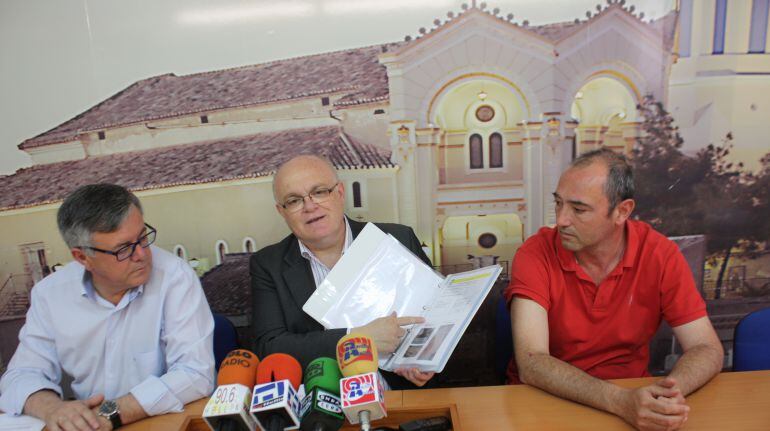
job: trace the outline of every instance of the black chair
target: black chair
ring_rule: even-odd
[[[506,381],[506,373],[509,362],[513,356],[513,344],[511,318],[509,310],[504,296],[500,296],[497,305],[495,316],[495,370],[498,377],[504,382]]]

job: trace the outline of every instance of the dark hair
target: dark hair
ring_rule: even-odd
[[[572,162],[570,166],[574,168],[586,167],[598,161],[602,162],[608,167],[608,172],[604,188],[609,204],[609,211],[611,211],[623,200],[634,198],[634,180],[632,167],[624,155],[607,148],[603,147],[598,149],[582,154]]]
[[[102,183],[88,185],[80,187],[66,197],[57,214],[57,221],[59,230],[66,244],[70,248],[91,246],[91,235],[95,232],[112,232],[118,229],[127,216],[131,207],[134,206],[142,213],[141,204],[135,195],[122,186],[112,184]]]

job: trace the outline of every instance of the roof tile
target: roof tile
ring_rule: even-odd
[[[388,96],[388,81],[385,67],[379,63],[378,55],[404,43],[400,42],[312,55],[229,69],[179,76],[168,74],[153,77],[136,82],[118,93],[81,114],[46,132],[23,142],[18,148],[27,149],[76,139],[79,134],[91,131],[196,113],[202,113],[217,110],[340,92],[345,93],[342,98],[345,105],[361,103]]]
[[[389,159],[389,151],[344,137],[340,128],[336,126],[295,129],[176,146],[87,158],[82,160],[61,162],[21,169],[14,174],[0,178],[0,210],[29,207],[59,201],[76,188],[89,183],[104,182],[117,183],[135,191],[191,184],[206,183],[271,175],[280,164],[299,154],[315,154],[325,156],[338,168],[356,169],[394,166]]]

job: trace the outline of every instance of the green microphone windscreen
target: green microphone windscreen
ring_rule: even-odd
[[[342,377],[338,364],[336,360],[328,357],[319,357],[309,363],[305,371],[304,378],[305,389],[308,393],[317,387],[339,396],[339,382]]]

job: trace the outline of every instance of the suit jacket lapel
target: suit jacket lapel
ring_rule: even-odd
[[[354,239],[358,236],[365,226],[367,224],[364,222],[359,222],[346,217],[347,219],[351,229],[352,235]]]
[[[284,258],[283,278],[287,286],[299,308],[303,306],[315,290],[315,284],[309,261],[301,256],[299,249],[298,239],[294,238]]]

